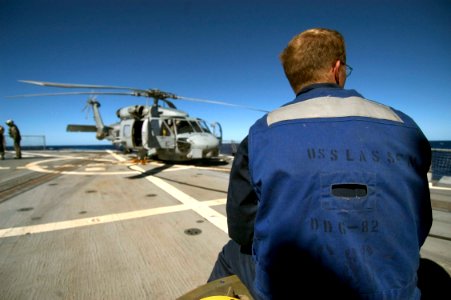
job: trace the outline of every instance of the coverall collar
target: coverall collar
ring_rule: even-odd
[[[334,83],[316,83],[307,86],[300,90],[299,93],[296,94],[296,97],[307,92],[317,88],[341,88],[340,86]]]

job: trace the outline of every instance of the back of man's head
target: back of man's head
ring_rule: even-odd
[[[326,73],[335,63],[338,60],[346,63],[346,55],[344,38],[340,33],[334,30],[321,28],[314,28],[305,31],[293,37],[281,54],[280,58],[286,75],[294,92],[297,93],[305,86],[311,84],[324,82]]]

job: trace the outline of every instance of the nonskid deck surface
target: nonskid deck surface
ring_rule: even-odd
[[[6,160],[0,162],[0,295],[5,299],[174,299],[205,283],[218,254],[224,243],[228,240],[225,207],[231,158],[226,158],[223,163],[209,165],[174,165],[151,162],[132,161],[130,157],[111,151],[84,152],[52,151],[25,151],[22,160],[13,160],[9,152]],[[443,266],[451,275],[451,189],[445,185],[431,187],[431,196],[434,204],[434,223],[431,233],[422,249],[422,256],[433,260]]]

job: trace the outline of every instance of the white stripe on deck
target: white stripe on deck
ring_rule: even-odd
[[[226,203],[226,199],[219,199],[207,201],[199,201],[159,178],[150,175],[145,177],[149,181],[182,203],[178,205],[149,209],[141,210],[130,212],[106,215],[80,219],[20,227],[14,227],[0,230],[0,238],[47,232],[58,230],[69,229],[81,227],[108,223],[133,219],[174,212],[188,210],[192,210],[226,233],[228,233],[227,221],[226,217],[210,207],[216,205],[222,205]],[[133,173],[143,173],[147,171],[137,165],[128,167],[133,170]],[[120,161],[126,160],[122,157],[111,152],[109,153]]]
[[[432,189],[439,190],[447,190],[447,191],[451,190],[451,187],[438,186],[434,186],[430,181],[429,183],[429,189],[434,190]]]
[[[146,176],[146,179],[154,184],[175,198],[182,203],[188,206],[197,213],[201,216],[209,221],[220,229],[226,233],[228,233],[227,221],[226,217],[210,207],[203,202],[199,201],[171,185],[159,178],[152,176]],[[146,171],[138,166],[131,166],[130,168],[142,173]]]
[[[52,157],[56,156],[56,158],[48,159],[40,161],[33,162],[28,164],[24,167],[17,167],[17,169],[28,169],[36,172],[47,173],[61,174],[68,175],[124,175],[135,174],[135,171],[106,171],[105,163],[115,163],[116,161],[125,162],[126,160],[124,157],[117,154],[110,150],[105,151],[113,156],[116,160],[88,158],[96,163],[87,164],[83,171],[62,171],[55,168],[50,169],[47,165],[43,165],[43,164],[51,162],[66,160],[70,159],[73,160],[86,160],[86,157],[73,156],[63,155],[65,156],[55,155],[44,155],[42,156]],[[165,172],[176,171],[193,168],[193,166],[176,166],[169,169],[165,170]],[[63,165],[58,166],[60,167],[76,167],[76,165],[70,164]],[[164,164],[160,163],[156,163],[152,162],[151,165],[164,166]]]
[[[105,215],[59,222],[50,223],[28,226],[8,228],[0,230],[0,238],[48,232],[66,229],[70,229],[87,226],[110,223],[112,222],[123,221],[163,214],[188,210],[192,209],[194,210],[198,209],[198,204],[195,203],[191,204],[183,204],[135,211],[122,213]],[[226,200],[227,199],[219,199],[202,202],[202,206],[212,209],[208,206],[221,205],[225,204]]]

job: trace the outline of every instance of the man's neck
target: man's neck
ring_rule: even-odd
[[[313,89],[318,88],[326,87],[331,88],[340,88],[340,86],[334,83],[330,83],[327,82],[323,83],[316,83],[310,84],[302,88],[296,95],[297,96],[301,94],[305,93]]]

